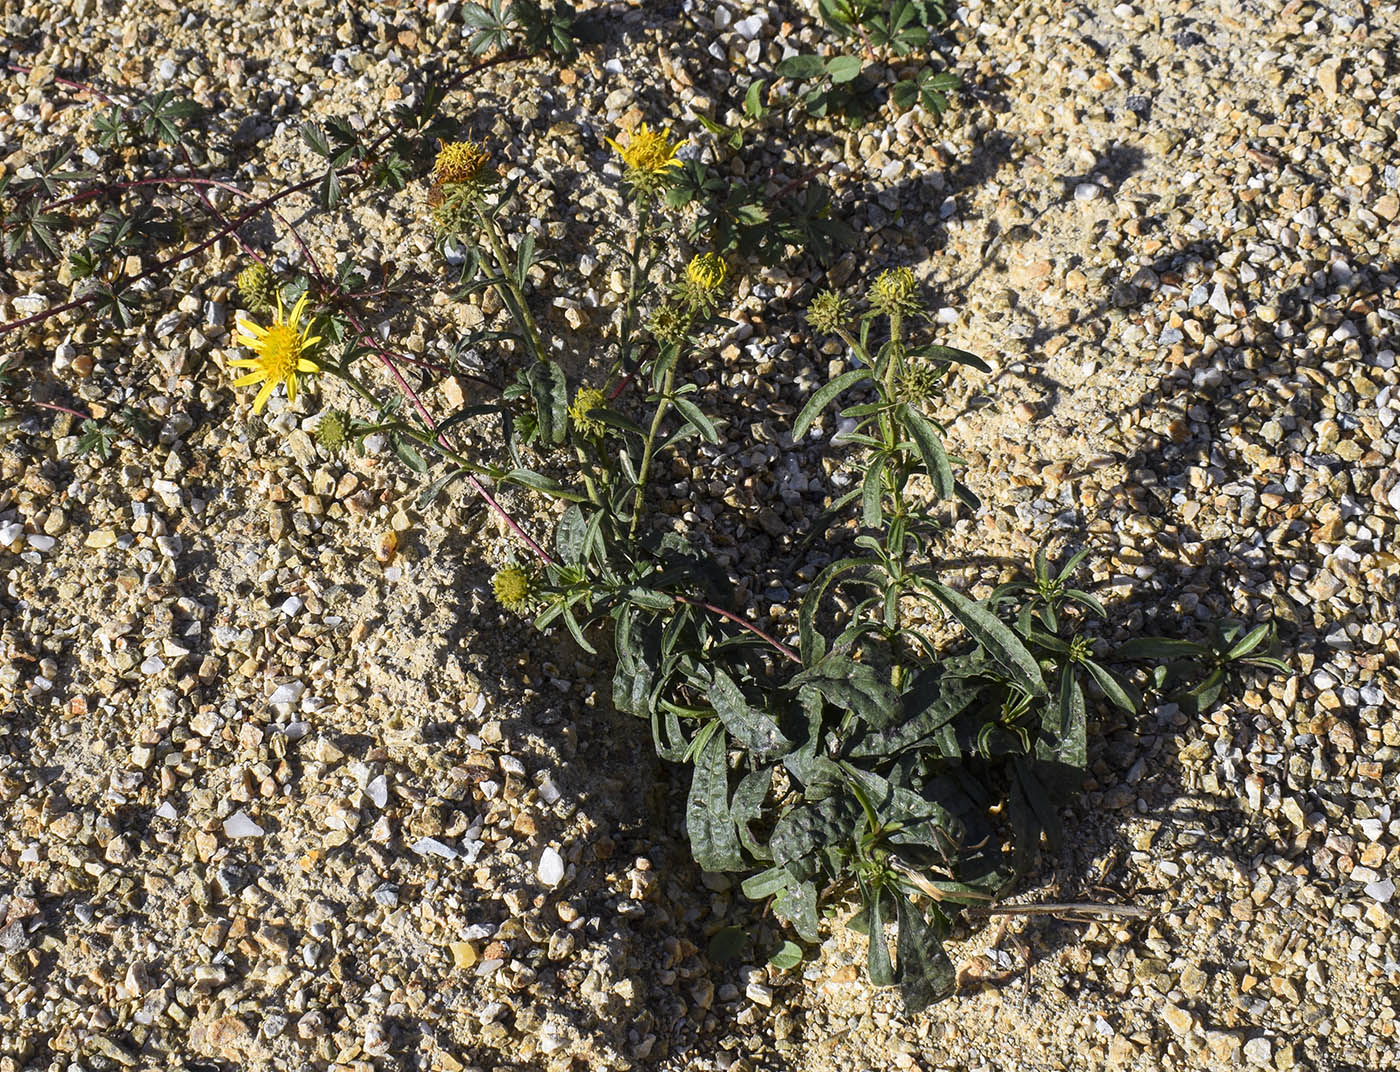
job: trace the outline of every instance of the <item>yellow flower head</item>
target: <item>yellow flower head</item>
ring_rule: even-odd
[[[250,368],[250,372],[234,381],[234,387],[263,383],[253,402],[254,412],[259,414],[278,383],[285,385],[289,402],[295,402],[297,386],[297,373],[316,374],[320,367],[303,355],[322,338],[308,335],[310,324],[299,330],[299,322],[307,300],[305,293],[296,303],[289,318],[284,319],[284,311],[279,293],[276,318],[270,326],[264,327],[245,321],[240,324],[237,341],[254,353],[254,358],[229,361],[232,366]]]
[[[686,280],[695,290],[711,294],[719,291],[725,283],[728,272],[727,265],[719,255],[712,252],[694,256],[685,269]]]
[[[467,184],[477,181],[488,166],[490,158],[484,146],[469,140],[468,141],[444,143],[435,160],[434,171],[435,182],[439,184]]]
[[[681,162],[677,155],[678,150],[686,144],[683,139],[672,144],[670,140],[670,129],[653,130],[645,122],[629,133],[627,144],[622,145],[611,139],[605,139],[618,153],[628,169],[643,175],[655,176],[671,168],[679,166]]]
[[[590,416],[591,411],[606,407],[607,399],[603,392],[595,388],[582,388],[577,392],[569,410],[569,415],[579,430],[592,435],[602,435],[606,430],[606,424],[594,417]]]
[[[869,290],[868,299],[872,307],[878,311],[887,315],[902,315],[917,311],[917,302],[915,298],[916,280],[911,270],[906,267],[883,270]]]
[[[531,597],[533,588],[529,574],[519,566],[509,566],[497,572],[492,579],[493,592],[500,603],[507,608],[513,610],[522,608]]]

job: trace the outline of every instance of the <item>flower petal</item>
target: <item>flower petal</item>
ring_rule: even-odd
[[[297,364],[297,371],[307,373],[318,373],[322,370],[316,363],[305,358],[299,358]]]
[[[238,378],[233,381],[233,386],[238,387],[242,387],[251,385],[260,382],[268,378],[266,372],[260,370],[243,376]]]
[[[288,400],[289,403],[294,403],[296,399],[297,385],[297,378],[294,372],[286,377],[285,381]]]
[[[260,413],[263,407],[272,393],[276,385],[276,380],[269,378],[255,398],[253,408],[255,414]]]

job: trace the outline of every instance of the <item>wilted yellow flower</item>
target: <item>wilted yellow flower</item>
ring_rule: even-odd
[[[484,146],[469,140],[457,142],[444,143],[436,158],[434,166],[434,179],[437,184],[469,184],[477,181],[488,166],[490,158]]]
[[[713,294],[722,288],[728,273],[727,265],[719,255],[714,253],[706,253],[694,256],[688,264],[685,271],[687,282],[697,291]]]
[[[519,566],[509,566],[497,572],[492,579],[493,591],[497,600],[508,609],[515,610],[524,606],[530,598],[533,588],[529,574]]]
[[[320,367],[303,355],[320,340],[321,336],[308,336],[310,324],[302,331],[297,327],[307,300],[305,293],[296,303],[289,318],[285,318],[279,293],[276,318],[270,326],[264,327],[245,321],[240,324],[237,341],[254,352],[254,358],[229,361],[229,365],[253,369],[249,373],[235,380],[234,386],[241,387],[259,383],[264,384],[254,399],[253,410],[259,414],[278,383],[285,385],[289,402],[295,402],[298,373],[316,374]]]
[[[671,129],[653,130],[644,122],[629,133],[626,146],[610,138],[605,139],[618,153],[628,169],[643,175],[654,176],[681,164],[676,152],[686,144],[683,139],[674,143],[670,141]]]
[[[576,394],[574,400],[569,409],[570,417],[581,431],[594,435],[602,435],[607,427],[603,422],[589,415],[592,411],[606,406],[607,399],[603,392],[595,388],[581,388]]]
[[[914,311],[918,308],[914,296],[916,281],[912,272],[907,266],[883,271],[871,287],[868,296],[871,306],[879,312],[889,315],[903,315]]]

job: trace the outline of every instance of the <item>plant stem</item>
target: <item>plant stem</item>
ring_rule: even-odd
[[[673,387],[677,362],[672,362],[666,373],[661,389],[661,397],[649,429],[638,473],[638,482],[634,499],[634,513],[629,529],[629,538],[635,539],[643,507],[645,490],[655,442],[662,422],[671,405],[671,393]]]
[[[537,360],[546,361],[547,357],[534,319],[526,302],[523,291],[514,274],[514,268],[507,255],[502,237],[494,220],[479,202],[475,205],[478,218],[496,261],[501,275],[514,300],[520,325],[526,333]]]
[[[649,198],[640,201],[638,212],[637,231],[634,237],[630,254],[629,278],[619,335],[619,352],[618,365],[624,367],[630,347],[636,312],[636,307],[643,255],[643,242],[650,236],[648,231],[652,207]]]
[[[763,640],[789,660],[801,664],[801,656],[791,648],[738,615],[710,603],[680,595],[672,595],[677,602],[699,607],[737,625]]]

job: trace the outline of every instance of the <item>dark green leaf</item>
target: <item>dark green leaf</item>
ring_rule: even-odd
[[[1026,692],[1034,696],[1045,696],[1047,691],[1037,662],[1014,632],[984,606],[951,588],[933,581],[924,581],[925,585],[950,611],[978,643],[984,646],[1016,683]]]
[[[938,434],[929,422],[912,406],[905,404],[902,408],[902,416],[921,456],[936,493],[940,499],[951,498],[954,493],[954,479],[951,465]]]
[[[841,374],[818,389],[804,406],[793,425],[792,438],[794,443],[800,442],[805,436],[809,428],[819,414],[843,391],[869,378],[869,370],[863,368],[849,371]]]
[[[712,681],[707,698],[724,724],[730,736],[761,759],[790,749],[792,744],[782,733],[775,721],[767,713],[750,706],[738,685],[722,670],[717,667],[712,670]]]
[[[737,869],[743,866],[743,856],[729,808],[727,753],[727,737],[722,730],[712,734],[696,755],[687,809],[687,829],[695,860],[703,869],[717,872]]]
[[[919,910],[904,895],[897,896],[898,953],[898,980],[906,1014],[915,1015],[931,1004],[950,995],[955,987],[956,973],[940,941]]]
[[[788,57],[779,63],[777,67],[777,73],[784,78],[803,79],[821,78],[826,72],[826,63],[819,55],[801,54]]]
[[[855,712],[869,727],[882,728],[899,719],[902,713],[901,701],[897,692],[868,665],[839,654],[828,654],[815,666],[794,676],[786,686],[793,689],[805,686],[815,689],[830,702],[841,709]]]

